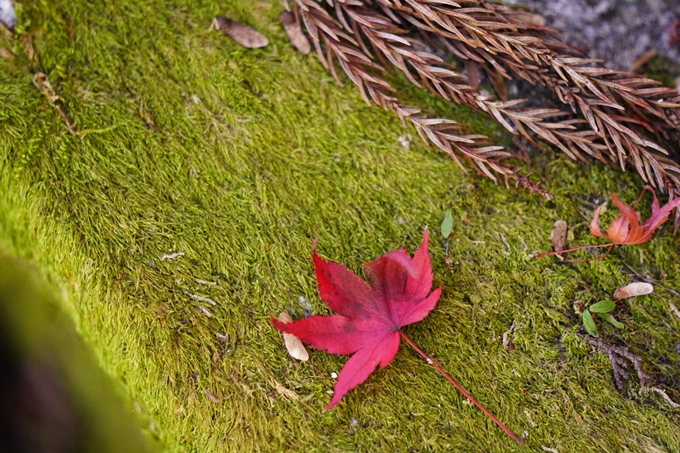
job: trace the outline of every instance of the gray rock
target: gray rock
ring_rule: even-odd
[[[0,22],[1,22],[10,29],[13,29],[16,24],[16,16],[14,6],[11,0],[0,0]]]
[[[532,7],[535,13],[543,16],[546,20],[546,24],[560,30],[566,42],[578,48],[590,57],[604,60],[607,67],[630,70],[636,59],[649,50],[655,49],[662,57],[680,64],[680,44],[670,46],[668,29],[680,18],[680,0],[518,0],[507,3],[523,3]]]

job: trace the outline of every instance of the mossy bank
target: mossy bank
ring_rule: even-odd
[[[354,87],[338,87],[314,57],[295,53],[279,24],[280,2],[132,0],[51,2],[29,0],[19,7],[20,26],[14,36],[1,35],[0,73],[0,249],[28,259],[49,281],[103,369],[123,386],[145,430],[165,451],[208,452],[241,451],[542,451],[542,446],[561,452],[680,451],[680,416],[658,394],[639,389],[634,378],[623,395],[614,388],[607,357],[594,352],[574,334],[580,321],[572,302],[601,300],[630,280],[631,269],[662,280],[653,295],[621,303],[615,314],[626,329],[600,326],[601,334],[612,343],[625,344],[644,358],[646,369],[676,400],[680,395],[679,321],[668,307],[680,285],[677,238],[666,227],[647,245],[618,249],[606,260],[572,265],[530,258],[533,253],[550,250],[550,231],[556,218],[574,225],[572,243],[591,242],[583,217],[614,190],[631,202],[642,188],[639,178],[599,166],[577,165],[558,153],[535,155],[532,169],[556,197],[553,203],[461,172],[448,157],[425,146],[391,114],[364,104]],[[514,431],[526,435],[528,447],[518,447],[413,352],[403,347],[391,367],[378,371],[330,412],[322,412],[344,358],[314,351],[308,364],[291,360],[267,317],[286,309],[302,316],[301,296],[309,301],[312,313],[328,313],[317,294],[310,256],[312,239],[319,238],[319,253],[359,271],[362,263],[401,245],[416,249],[425,226],[437,227],[451,205],[455,220],[448,268],[443,239],[433,234],[431,246],[435,276],[444,293],[436,309],[424,321],[407,329],[409,335]],[[248,51],[209,27],[215,15],[225,15],[256,28],[271,38],[269,47]],[[441,112],[499,140],[503,133],[481,116],[415,91],[409,96],[418,107]],[[57,112],[31,82],[38,70],[48,76],[77,135],[71,135]],[[501,345],[501,337],[515,323],[512,352]],[[399,135],[414,136],[409,147],[402,146]]]

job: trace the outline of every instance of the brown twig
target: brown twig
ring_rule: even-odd
[[[69,133],[73,136],[77,135],[64,111],[55,101],[64,100],[55,93],[47,76],[44,73],[38,72],[34,76],[32,80],[35,87],[48,98],[49,101],[53,108],[58,112],[66,126]]]
[[[619,391],[623,391],[624,387],[624,383],[629,377],[627,370],[629,362],[633,365],[642,386],[646,386],[653,379],[642,370],[642,358],[630,352],[628,348],[623,346],[614,346],[605,342],[600,338],[594,338],[588,335],[582,334],[578,334],[590,344],[595,346],[603,352],[607,354],[610,361],[616,386]]]

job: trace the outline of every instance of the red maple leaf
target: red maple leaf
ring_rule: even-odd
[[[621,213],[610,225],[605,236],[599,226],[599,216],[602,205],[596,209],[590,224],[590,231],[594,236],[610,238],[611,242],[606,244],[594,245],[587,245],[567,250],[538,254],[536,258],[554,254],[560,254],[586,248],[593,248],[610,247],[606,254],[597,257],[602,258],[607,255],[615,245],[633,245],[642,244],[650,240],[654,233],[663,223],[667,221],[671,211],[680,205],[680,197],[675,199],[660,207],[657,197],[652,187],[645,186],[642,193],[632,207],[621,202],[616,193],[612,193],[612,200]],[[634,208],[648,189],[653,195],[652,212],[649,218],[640,223],[640,214]]]
[[[426,228],[421,246],[412,259],[402,247],[364,265],[365,281],[340,264],[325,260],[316,253],[316,241],[313,248],[313,257],[320,296],[336,314],[328,316],[313,316],[290,323],[283,323],[271,316],[271,321],[278,330],[295,335],[299,339],[317,349],[325,350],[332,354],[353,354],[340,372],[335,387],[334,396],[325,411],[335,406],[347,392],[364,382],[379,365],[384,368],[394,360],[402,337],[458,389],[514,439],[518,442],[523,442],[470,395],[402,331],[402,327],[423,320],[435,306],[441,294],[441,287],[431,292],[433,277],[428,249],[428,232]]]
[[[674,200],[661,207],[653,189],[649,186],[645,186],[639,199],[634,203],[633,207],[628,206],[621,202],[616,193],[612,193],[612,198],[615,205],[622,213],[611,223],[606,235],[612,242],[612,244],[623,244],[628,245],[641,244],[649,241],[656,230],[667,220],[672,210],[680,205],[680,197]],[[652,210],[651,217],[639,224],[640,214],[634,210],[634,207],[640,200],[647,189],[653,194],[654,199],[652,205]],[[606,237],[601,231],[598,223],[601,207],[597,207],[590,225],[590,232],[597,237]]]

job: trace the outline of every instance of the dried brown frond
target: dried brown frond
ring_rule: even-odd
[[[581,151],[599,159],[615,162],[624,170],[628,164],[633,165],[644,181],[668,193],[671,200],[680,195],[680,169],[677,151],[674,160],[668,157],[667,151],[637,131],[638,125],[667,140],[680,141],[680,96],[676,90],[663,87],[657,82],[629,72],[612,70],[601,67],[599,61],[582,58],[576,50],[561,42],[557,31],[528,21],[525,12],[494,3],[467,1],[463,5],[447,0],[326,0],[334,9],[346,29],[357,33],[357,27],[343,17],[342,12],[349,9],[365,10],[364,18],[384,15],[379,21],[358,21],[361,31],[378,25],[406,31],[401,33],[387,32],[405,38],[415,30],[431,46],[446,49],[460,59],[481,66],[502,98],[503,79],[519,78],[550,89],[562,103],[569,105],[574,113],[579,112],[582,118],[561,121],[557,131],[549,130],[548,136],[540,134],[551,126],[544,126],[549,118],[542,118],[538,125],[534,123],[531,132],[558,147],[573,158],[583,159]],[[404,42],[392,41],[390,46],[374,46],[375,36],[370,41],[381,58],[386,48],[401,56],[402,65],[394,64],[401,70],[409,66],[430,90],[440,95],[445,84],[438,84],[429,79],[422,80],[423,73],[411,65],[414,60],[400,54],[399,46],[413,47],[414,40]],[[508,116],[498,107],[509,108],[508,104],[496,104],[494,117],[507,128],[508,124],[497,117]],[[470,104],[470,89],[475,83],[468,83],[468,87],[457,86],[469,96],[460,99]],[[520,119],[512,122],[518,132],[527,136]],[[680,227],[680,210],[676,210],[675,227]],[[378,38],[384,41],[391,41],[379,33]],[[366,54],[370,55],[368,49],[359,41]],[[562,129],[567,124],[575,129]],[[494,100],[486,99],[486,105]]]
[[[311,37],[319,57],[339,83],[341,83],[336,71],[336,62],[358,88],[363,97],[369,104],[371,99],[377,104],[396,113],[405,125],[406,120],[412,123],[423,140],[433,144],[448,153],[457,164],[465,171],[460,156],[476,170],[494,180],[501,174],[506,181],[513,180],[520,185],[547,198],[552,198],[538,183],[531,183],[528,178],[519,176],[518,172],[502,164],[500,160],[510,155],[500,146],[491,145],[484,135],[464,134],[465,128],[448,119],[426,117],[417,109],[409,108],[403,105],[394,94],[395,90],[383,77],[384,68],[372,60],[370,51],[366,47],[356,29],[352,28],[345,17],[343,7],[355,2],[347,1],[346,5],[330,2],[335,8],[337,20],[326,9],[313,0],[295,0],[296,12],[301,18]],[[470,95],[474,100],[478,96],[471,87],[461,83],[461,88],[456,88],[456,84],[446,82],[452,96],[466,96],[465,91],[471,91]],[[384,56],[398,62],[404,57],[387,51]],[[444,73],[453,80],[459,78],[457,74],[442,67],[440,71],[449,71]],[[424,55],[419,64],[428,65],[428,59],[437,57]],[[356,17],[350,20],[354,27],[358,27]],[[419,58],[415,53],[408,58]],[[536,112],[537,117],[543,113]]]
[[[580,57],[575,50],[559,40],[559,33],[551,28],[525,21],[526,13],[495,2],[466,1],[467,8],[453,2],[436,0],[366,0],[352,4],[376,5],[384,11],[388,8],[395,11],[394,18],[400,18],[414,26],[454,41],[454,46],[461,44],[469,48],[481,49],[493,56],[510,57],[521,65],[532,62],[540,67],[552,68],[565,81],[570,82],[604,102],[626,104],[635,109],[641,108],[656,121],[660,118],[674,129],[680,129],[680,98],[676,90],[663,87],[659,82],[645,78],[631,72],[612,70],[597,66],[598,61]],[[461,49],[459,56],[465,56],[465,50]]]
[[[296,14],[302,17],[321,59],[338,81],[335,60],[358,87],[364,98],[396,112],[404,123],[407,117],[423,138],[447,152],[462,167],[459,157],[463,157],[479,172],[493,178],[501,174],[532,191],[539,188],[499,162],[508,152],[489,145],[484,136],[463,135],[461,127],[450,120],[425,118],[419,110],[406,108],[382,75],[386,68],[394,66],[416,85],[425,87],[442,98],[474,107],[494,118],[507,129],[532,141],[538,138],[559,148],[573,159],[587,160],[586,156],[617,164],[624,170],[631,164],[646,182],[669,194],[670,199],[680,196],[680,165],[660,146],[640,133],[639,126],[665,138],[680,137],[680,96],[676,90],[662,87],[656,82],[628,72],[602,68],[597,61],[584,58],[560,40],[558,31],[527,20],[526,13],[499,4],[473,0],[459,3],[447,0],[296,0]],[[505,80],[519,78],[551,90],[562,103],[570,107],[572,113],[550,108],[524,108],[522,100],[497,100],[477,92],[475,78],[471,80],[442,58],[441,49],[465,61],[470,75],[482,70],[488,75],[500,97],[504,98]],[[675,225],[680,227],[680,211],[676,210]]]
[[[630,377],[627,370],[629,363],[633,365],[641,385],[646,387],[653,379],[642,370],[642,358],[639,356],[630,352],[628,348],[624,346],[614,346],[605,342],[600,338],[596,338],[586,335],[578,335],[583,338],[590,344],[596,347],[601,351],[607,354],[611,364],[614,380],[617,388],[620,392],[624,390],[624,382]]]
[[[409,36],[409,31],[395,26],[388,18],[372,11],[342,5],[338,10],[347,18],[345,21],[358,39],[365,37],[374,49],[408,77],[411,82],[419,86],[426,86],[431,92],[448,100],[468,105],[484,112],[496,120],[512,133],[520,134],[533,141],[536,136],[559,148],[573,158],[585,160],[581,153],[583,151],[600,160],[605,161],[601,151],[606,151],[606,145],[596,142],[598,135],[592,131],[577,128],[579,123],[571,120],[552,122],[554,118],[565,116],[565,112],[555,109],[522,108],[523,100],[495,101],[489,96],[481,95],[470,85],[466,76],[457,72],[441,58],[430,52],[416,49],[423,45]],[[370,53],[364,45],[365,53]]]
[[[635,74],[598,67],[596,61],[570,55],[571,50],[558,40],[554,30],[524,23],[516,19],[516,12],[498,4],[475,2],[474,7],[462,7],[452,2],[421,0],[394,1],[376,0],[375,4],[384,11],[392,11],[391,19],[418,29],[433,41],[437,41],[461,59],[479,62],[492,80],[500,77],[511,78],[511,73],[533,84],[550,88],[561,101],[582,114],[589,127],[585,137],[579,137],[580,150],[599,158],[603,151],[624,169],[631,162],[643,179],[660,189],[677,192],[679,187],[677,173],[680,168],[670,160],[663,159],[661,154],[668,154],[664,149],[636,132],[633,125],[637,124],[666,137],[674,136],[679,129],[680,98],[675,90],[659,86],[658,82],[643,78]],[[582,157],[572,148],[559,147],[572,157]],[[550,144],[560,145],[544,137]]]

